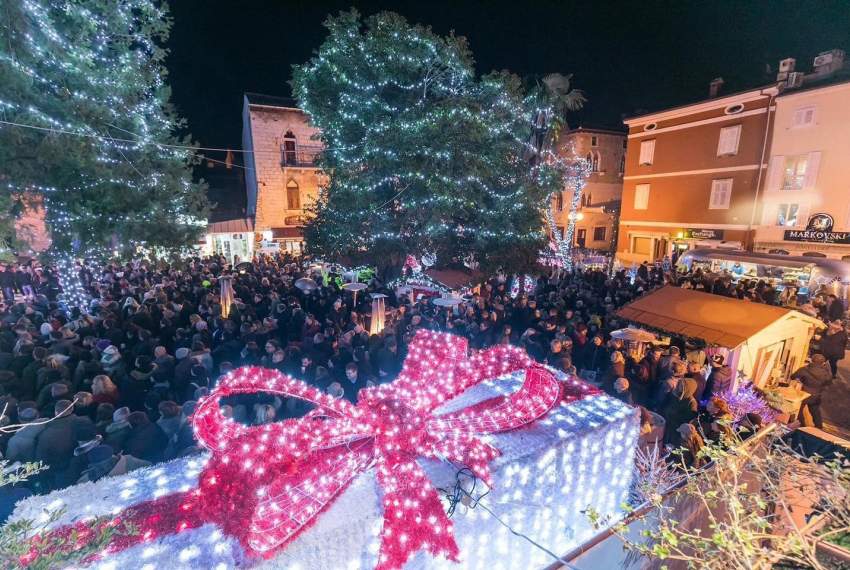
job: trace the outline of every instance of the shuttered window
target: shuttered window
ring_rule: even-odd
[[[642,141],[640,147],[639,165],[649,165],[653,164],[654,157],[655,139],[651,139],[653,140]]]
[[[720,133],[717,151],[717,156],[722,156],[737,155],[742,126],[740,125],[734,125],[732,126],[721,128]]]
[[[646,210],[648,207],[650,188],[650,184],[638,184],[635,188],[634,209],[639,210]]]
[[[716,179],[712,181],[711,194],[709,204],[709,209],[728,209],[730,203],[733,179],[729,178],[727,179]]]

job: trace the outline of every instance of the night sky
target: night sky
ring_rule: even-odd
[[[242,92],[289,96],[290,65],[305,62],[326,36],[322,23],[326,16],[354,6],[364,14],[393,9],[411,22],[429,25],[440,35],[452,31],[469,39],[479,73],[505,68],[529,79],[551,72],[573,73],[575,86],[584,90],[589,100],[584,110],[571,119],[572,126],[617,126],[623,117],[705,98],[711,78],[723,76],[727,93],[762,84],[775,75],[777,62],[784,57],[796,57],[798,71],[810,71],[812,59],[818,52],[838,47],[850,53],[850,0],[826,1],[766,1],[638,2],[427,1],[407,2],[244,0],[170,0],[174,21],[168,63],[174,103],[189,123],[189,132],[204,146],[240,148]]]

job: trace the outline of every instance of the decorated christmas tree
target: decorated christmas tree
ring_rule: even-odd
[[[293,92],[315,126],[320,129],[325,151],[320,160],[330,179],[315,208],[315,216],[306,229],[307,244],[315,254],[373,262],[383,269],[401,267],[407,254],[435,253],[440,263],[473,259],[486,268],[501,266],[509,270],[520,270],[533,265],[545,243],[543,212],[552,193],[563,189],[571,172],[552,160],[529,161],[529,154],[541,150],[532,144],[536,117],[540,114],[540,97],[526,95],[518,78],[504,71],[476,78],[471,51],[462,37],[436,35],[426,27],[410,25],[398,14],[384,13],[362,19],[355,10],[327,19],[328,37],[310,61],[294,69]]]
[[[192,181],[191,166],[196,157],[186,142],[174,134],[184,126],[170,105],[163,58],[171,23],[164,3],[150,0],[30,0],[3,3],[0,18],[0,143],[0,184],[7,202],[33,200],[43,203],[54,253],[75,257],[136,252],[138,247],[169,248],[191,244],[206,213],[205,187]],[[5,237],[11,236],[12,215],[0,219]]]

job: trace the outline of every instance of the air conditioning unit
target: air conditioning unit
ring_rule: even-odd
[[[779,72],[784,72],[789,73],[794,71],[796,62],[795,58],[787,58],[779,61]]]
[[[834,55],[832,52],[826,52],[815,57],[814,61],[813,63],[814,67],[818,67],[830,64],[833,61]]]
[[[794,88],[801,87],[803,84],[805,74],[802,72],[790,72],[785,82],[786,88]]]

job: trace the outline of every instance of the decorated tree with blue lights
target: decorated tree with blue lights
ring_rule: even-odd
[[[464,38],[452,35],[441,37],[423,26],[412,25],[395,13],[381,13],[364,19],[355,10],[327,19],[328,36],[310,61],[293,69],[293,92],[319,132],[325,148],[320,160],[330,179],[319,198],[305,233],[310,251],[325,256],[375,263],[383,269],[400,268],[407,254],[435,253],[440,264],[471,258],[486,268],[501,266],[512,271],[533,267],[545,242],[542,217],[551,193],[564,188],[569,171],[553,160],[540,160],[530,165],[527,153],[539,151],[530,144],[541,98],[526,95],[518,78],[504,71],[476,77],[472,54]]]
[[[196,156],[175,133],[184,126],[169,103],[170,91],[165,81],[164,46],[172,23],[164,3],[151,0],[23,0],[3,3],[0,8],[0,159],[0,182],[7,200],[36,199],[43,202],[54,253],[59,257],[87,257],[106,253],[122,255],[138,252],[138,248],[173,248],[194,243],[199,232],[199,221],[206,218],[205,188],[191,179],[191,166]],[[5,235],[11,234],[7,217]]]

